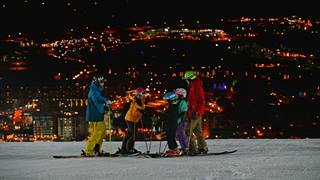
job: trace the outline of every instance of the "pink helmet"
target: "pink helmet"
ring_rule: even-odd
[[[183,96],[185,99],[187,95],[187,91],[183,88],[178,88],[175,90],[175,94],[178,96]]]
[[[137,95],[141,95],[145,94],[146,90],[144,88],[140,87],[139,87],[135,89],[135,94]]]

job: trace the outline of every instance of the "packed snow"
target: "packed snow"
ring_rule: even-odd
[[[121,179],[136,180],[162,180],[167,179],[178,180],[176,179],[191,180],[232,179],[290,179],[304,180],[308,179],[313,180],[320,179],[320,139],[217,139],[213,140],[208,140],[209,152],[215,152],[238,149],[236,153],[216,156],[188,157],[153,159],[132,157],[69,159],[55,159],[51,157],[54,155],[78,155],[84,146],[84,142],[44,142],[0,143],[0,179],[10,180],[35,179],[44,180],[73,179],[77,180],[98,179],[113,179],[117,180]],[[146,151],[146,147],[145,142],[137,142],[136,148],[142,151]],[[156,152],[159,150],[159,142],[152,142],[152,146],[151,151]],[[114,153],[121,144],[121,142],[113,142],[112,146]],[[103,149],[107,152],[109,143],[105,141]],[[166,142],[162,142],[163,148]]]

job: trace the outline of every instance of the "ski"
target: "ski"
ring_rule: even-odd
[[[172,156],[165,156],[165,155],[161,153],[162,154],[157,153],[141,154],[140,154],[135,157],[146,158],[172,158],[185,157],[189,157],[206,156],[213,156],[220,155],[231,154],[237,152],[237,150],[233,150],[231,151],[227,151],[215,152],[211,152],[204,154],[188,155],[174,156],[170,157]]]
[[[105,158],[122,157],[134,157],[139,155],[142,153],[126,154],[116,154],[104,153],[103,155],[95,156],[90,156],[74,155],[54,155],[53,158],[59,159],[76,158]]]
[[[104,155],[96,156],[90,156],[74,155],[54,155],[53,158],[59,159],[74,158],[100,158],[113,157],[117,157],[120,155],[116,154],[112,154],[106,153]]]

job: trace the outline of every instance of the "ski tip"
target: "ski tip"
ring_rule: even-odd
[[[238,151],[237,149],[230,151],[226,151],[226,153],[234,153]]]

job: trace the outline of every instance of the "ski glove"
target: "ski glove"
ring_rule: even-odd
[[[106,104],[107,106],[112,105],[112,101],[108,100],[107,99]]]

